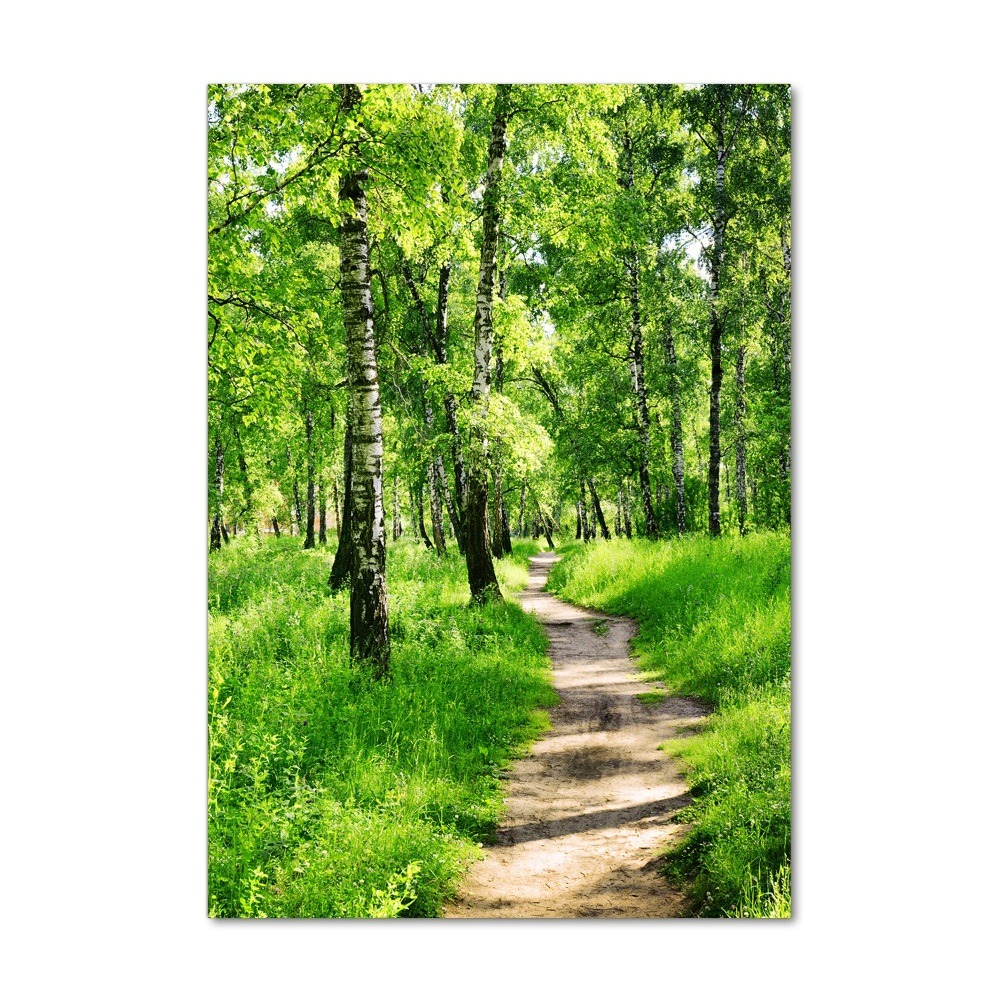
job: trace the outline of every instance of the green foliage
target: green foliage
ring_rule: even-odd
[[[577,546],[552,571],[549,586],[563,597],[583,605],[637,618],[641,628],[634,644],[642,667],[677,693],[697,696],[716,709],[701,733],[670,743],[664,748],[683,759],[696,801],[684,817],[693,827],[667,863],[672,874],[693,879],[694,902],[703,915],[765,915],[763,910],[787,910],[787,872],[790,856],[790,553],[787,533],[761,533],[742,538],[687,537],[664,543],[614,541],[605,545]]]
[[[347,596],[329,597],[326,585],[330,555],[320,550],[302,551],[297,539],[239,540],[210,558],[209,911],[216,916],[435,916],[468,862],[491,833],[503,810],[499,775],[510,760],[545,724],[538,707],[552,703],[542,631],[513,603],[470,608],[458,553],[437,561],[407,541],[389,547],[393,682],[380,685],[367,684],[348,664]],[[506,591],[525,585],[527,557],[537,546],[526,541],[513,558],[499,562],[498,575]]]

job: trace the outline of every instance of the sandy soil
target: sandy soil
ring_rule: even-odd
[[[683,895],[656,872],[656,859],[686,830],[670,819],[691,800],[674,761],[656,747],[666,740],[686,733],[706,713],[695,699],[670,697],[648,705],[635,696],[658,686],[642,682],[628,658],[628,643],[636,628],[632,621],[580,609],[540,591],[557,556],[549,552],[533,558],[528,588],[519,596],[525,610],[536,613],[548,633],[559,705],[551,711],[552,727],[525,758],[515,762],[509,780],[506,817],[498,832],[498,845],[487,848],[487,857],[474,865],[460,889],[459,898],[445,910],[446,917],[666,917],[679,915],[685,905]]]

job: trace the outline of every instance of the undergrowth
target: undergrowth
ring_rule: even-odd
[[[677,693],[699,697],[715,709],[702,731],[664,746],[685,763],[695,803],[678,818],[692,824],[689,833],[667,859],[671,874],[690,880],[696,913],[707,916],[790,916],[791,741],[790,732],[790,546],[788,533],[758,533],[744,538],[692,536],[660,542],[614,540],[607,543],[572,546],[550,574],[548,588],[574,603],[636,618],[641,628],[633,644],[642,669]]]
[[[330,597],[326,584],[334,547],[303,551],[300,538],[265,539],[241,538],[209,557],[209,914],[220,917],[354,917],[435,916],[502,815],[500,775],[511,759],[545,727],[548,716],[538,708],[554,703],[542,629],[514,603],[469,608],[464,561],[453,549],[443,560],[406,540],[389,546],[388,571],[392,679],[378,684],[353,670],[348,660],[348,594]],[[539,546],[529,541],[515,543],[515,555],[495,564],[505,594],[526,586],[528,558]]]

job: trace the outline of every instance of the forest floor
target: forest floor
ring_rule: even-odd
[[[445,909],[445,917],[665,917],[685,915],[688,903],[680,888],[669,884],[659,872],[661,856],[682,838],[688,827],[672,821],[678,811],[691,803],[690,794],[675,759],[657,748],[665,742],[695,732],[707,711],[695,698],[667,696],[662,684],[643,682],[629,658],[629,642],[637,628],[631,619],[604,615],[568,604],[542,590],[557,555],[546,552],[532,558],[528,587],[518,595],[525,612],[534,612],[547,631],[559,703],[551,712],[552,727],[527,756],[513,763],[507,784],[507,813],[485,858],[474,865],[459,890],[458,898]]]

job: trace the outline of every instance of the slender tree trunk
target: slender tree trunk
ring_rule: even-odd
[[[622,534],[622,492],[619,488],[617,496],[617,502],[615,524],[615,531],[616,537],[620,537]]]
[[[333,503],[334,525],[335,531],[339,539],[342,533],[342,529],[340,500],[337,479],[334,478],[332,484]]]
[[[409,488],[410,507],[412,530],[414,540],[419,540],[416,516],[416,506],[414,498],[414,493],[412,485]]]
[[[598,494],[595,487],[593,477],[588,477],[587,481],[590,490],[596,522],[600,527],[602,536],[605,540],[610,540],[610,534],[605,519]]]
[[[644,359],[643,340],[639,307],[639,266],[638,253],[633,250],[628,270],[631,288],[632,318],[632,335],[629,355],[633,390],[635,396],[641,443],[639,475],[646,523],[646,536],[656,540],[658,532],[652,500],[649,471],[650,427],[644,369]]]
[[[682,417],[682,412],[676,353],[671,323],[668,318],[666,329],[666,342],[668,369],[668,390],[670,397],[672,413],[670,440],[673,459],[672,467],[676,502],[676,520],[678,534],[684,534],[686,530],[686,519]]]
[[[449,390],[444,395],[446,426],[451,439],[455,486],[453,524],[460,551],[464,553],[464,515],[467,493],[467,485],[461,438],[457,417],[457,406],[454,393]],[[447,311],[451,265],[448,261],[440,267],[434,343],[435,356],[438,364],[447,364]]]
[[[210,538],[210,550],[221,550],[223,528],[222,523],[222,508],[224,477],[224,453],[219,436],[215,435],[214,439],[215,461],[214,494],[212,499],[214,510]]]
[[[526,484],[522,482],[520,497],[520,501],[518,523],[518,529],[517,533],[519,538],[524,538],[524,532],[525,499],[526,491]]]
[[[553,527],[552,519],[542,510],[541,505],[536,501],[536,508],[538,512],[539,521],[539,525],[544,533],[550,549],[555,549],[552,533]],[[537,537],[537,532],[534,537]]]
[[[740,535],[746,535],[747,496],[746,491],[746,443],[745,420],[746,404],[744,390],[745,347],[741,343],[737,351],[736,368],[736,403],[735,407],[736,453],[736,483],[738,516]]]
[[[325,545],[327,542],[327,535],[326,531],[327,521],[326,490],[326,482],[325,477],[321,474],[318,480],[319,532],[318,544]]]
[[[435,464],[432,459],[427,466],[428,495],[430,500],[432,533],[436,553],[440,556],[445,555],[446,551],[443,523],[443,511],[441,499],[439,494]]]
[[[221,531],[223,540],[226,545],[228,545],[230,541],[229,533],[226,525],[224,521],[221,524]]]
[[[504,491],[503,442],[501,437],[497,436],[492,445],[494,492],[494,513],[493,540],[491,550],[494,557],[499,558],[512,553],[508,516],[504,500]],[[496,349],[495,378],[495,390],[498,395],[503,392],[503,357],[502,344],[498,343]],[[500,279],[500,300],[505,298],[505,279],[501,272]]]
[[[718,537],[721,533],[721,524],[719,494],[719,479],[721,455],[720,434],[720,421],[722,374],[721,352],[723,323],[719,308],[719,296],[724,247],[724,228],[725,224],[723,201],[726,148],[724,138],[724,113],[721,95],[717,133],[715,201],[710,277],[710,345],[711,363],[708,490],[709,534]]]
[[[306,414],[307,474],[306,536],[305,537],[304,548],[308,549],[315,547],[315,530],[314,525],[316,514],[316,497],[314,443],[314,418],[311,408]]]
[[[418,482],[414,488],[414,494],[416,498],[418,516],[417,517],[417,524],[419,528],[420,536],[428,549],[433,549],[434,546],[427,533],[425,523],[423,496],[423,486],[422,482]]]
[[[250,482],[247,465],[238,429],[235,429],[235,436],[237,447],[237,458],[241,474],[246,516],[253,518],[255,534],[259,536],[260,532],[259,523],[253,508],[252,488]]]
[[[624,521],[626,538],[631,540],[632,536],[632,529],[631,506],[632,499],[631,494],[631,484],[630,480],[625,480],[625,492]]]
[[[353,434],[350,419],[345,430],[344,455],[344,493],[343,518],[339,534],[338,546],[332,567],[329,582],[330,589],[335,592],[341,589],[350,579],[353,543],[351,525],[352,487],[352,443]]]
[[[576,531],[575,538],[578,540],[583,537],[583,519],[581,515],[581,505],[580,501],[576,501]]]
[[[386,575],[386,550],[382,487],[382,419],[368,265],[367,202],[364,188],[368,170],[360,170],[345,174],[340,183],[340,200],[353,203],[351,215],[342,221],[340,232],[341,279],[352,434],[350,531],[352,543],[350,620],[350,647],[352,660],[366,665],[376,679],[389,674],[390,656]],[[361,92],[356,84],[344,85],[344,106],[349,115],[361,102]]]
[[[398,476],[393,476],[393,541],[397,540],[402,536],[403,531],[400,513],[398,486]]]
[[[274,533],[276,538],[281,538],[281,533],[279,523],[277,518],[272,517],[272,525]]]
[[[446,473],[442,456],[437,454],[434,461],[439,491],[444,500],[444,504],[449,516],[449,525],[452,535],[455,539],[460,553],[464,555],[464,544],[461,532],[461,517],[452,493],[448,486]]]
[[[490,365],[493,336],[493,295],[498,243],[500,180],[506,144],[506,127],[511,86],[501,84],[496,87],[488,166],[483,197],[483,231],[474,328],[475,339],[473,380],[471,397],[473,422],[469,465],[467,471],[468,497],[465,520],[466,536],[466,560],[471,596],[476,603],[502,599],[490,554],[487,536],[487,476],[489,447],[486,428],[490,388]]]

